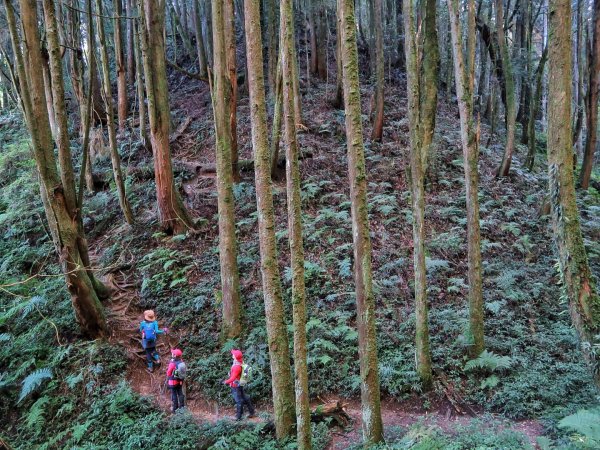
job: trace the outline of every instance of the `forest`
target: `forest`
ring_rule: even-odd
[[[0,11],[0,449],[324,449],[542,449],[600,449],[600,154],[598,112],[600,89],[600,0],[1,0]]]

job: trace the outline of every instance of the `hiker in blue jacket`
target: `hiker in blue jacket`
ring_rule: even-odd
[[[154,365],[160,365],[160,357],[156,349],[156,339],[158,334],[162,334],[169,331],[166,327],[163,329],[159,329],[155,314],[153,310],[146,310],[144,313],[144,319],[140,324],[140,331],[142,334],[142,345],[146,352],[147,367],[147,371],[151,373],[154,371]]]

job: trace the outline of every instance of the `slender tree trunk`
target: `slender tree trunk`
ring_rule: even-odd
[[[190,38],[187,30],[182,23],[183,15],[180,11],[176,11],[175,6],[177,7],[176,0],[171,0],[173,3],[169,3],[170,11],[171,16],[175,24],[175,28],[173,31],[177,30],[182,40],[187,56],[191,56],[194,55],[194,50],[192,46]],[[174,32],[174,39],[176,42],[176,37]]]
[[[226,61],[230,86],[229,104],[229,118],[231,138],[231,163],[234,182],[239,181],[238,157],[237,128],[237,101],[238,95],[237,74],[236,51],[234,0],[225,0],[223,7],[224,16],[223,21],[226,57]],[[216,41],[213,36],[213,48]],[[213,21],[216,21],[216,19],[213,12]],[[214,30],[214,34],[220,31]]]
[[[230,0],[213,0],[212,7],[213,20],[215,25],[213,37],[214,61],[213,104],[215,123],[217,183],[219,227],[219,252],[223,298],[223,317],[222,334],[225,339],[238,337],[241,332],[241,312],[239,288],[239,276],[237,262],[237,242],[235,232],[235,224],[233,186],[233,176],[231,170],[232,144],[232,138],[230,130],[230,118],[231,94],[230,73],[228,69],[226,37],[227,27],[224,23],[227,10],[225,4]]]
[[[19,79],[21,96],[24,113],[31,138],[33,151],[40,179],[40,190],[48,223],[66,281],[76,318],[83,333],[90,338],[105,337],[108,332],[104,312],[81,257],[78,243],[79,235],[75,218],[68,210],[64,187],[57,170],[51,131],[45,100],[43,75],[40,69],[42,61],[36,2],[28,0],[20,0],[20,12],[24,43],[23,47],[27,49],[25,58],[21,52],[14,11],[10,0],[4,0],[6,15]]]
[[[384,98],[385,68],[383,41],[383,22],[382,18],[383,12],[383,7],[382,0],[374,0],[373,10],[374,16],[375,52],[375,113],[373,119],[373,125],[371,139],[377,142],[381,142],[383,132],[384,110]]]
[[[422,122],[422,141],[423,151],[421,152],[422,164],[422,170],[425,175],[428,170],[428,166],[429,156],[432,150],[432,144],[435,130],[438,95],[438,91],[437,87],[438,83],[440,62],[436,18],[436,0],[426,0],[424,4],[423,19],[424,36],[422,60],[423,67],[419,76],[421,77],[422,91],[421,107],[423,112],[420,118]]]
[[[411,145],[410,153],[411,192],[413,211],[414,268],[415,276],[416,334],[416,352],[417,370],[425,391],[432,387],[431,355],[429,341],[428,314],[425,257],[425,204],[424,193],[425,163],[426,159],[423,155],[431,144],[435,123],[429,115],[436,116],[436,103],[431,110],[429,92],[438,88],[430,81],[435,79],[435,74],[427,73],[438,68],[426,61],[429,57],[435,57],[434,52],[427,54],[427,44],[435,35],[435,1],[431,0],[425,5],[423,27],[424,41],[423,48],[419,48],[418,36],[416,30],[416,13],[411,0],[405,0],[403,6],[405,47],[407,72],[407,89],[408,95]]]
[[[279,153],[281,133],[282,123],[283,91],[282,69],[280,61],[277,65],[277,76],[275,92],[276,95],[274,108],[272,129],[271,138],[271,177],[275,179],[279,177],[278,165],[279,161]]]
[[[581,348],[585,358],[592,367],[596,384],[600,386],[600,374],[597,357],[593,349],[598,343],[597,336],[600,330],[600,299],[597,294],[589,266],[581,232],[574,185],[571,116],[572,51],[571,46],[571,11],[570,0],[549,0],[549,91],[553,94],[548,96],[548,169],[553,231],[558,252],[558,258],[562,286],[569,301],[571,317],[581,341]]]
[[[586,137],[584,155],[579,180],[581,188],[587,190],[589,186],[590,182],[594,159],[594,155],[597,145],[598,111],[598,105],[600,90],[600,0],[594,0],[592,23],[593,27],[592,44],[589,58],[589,78],[588,93],[586,101]]]
[[[117,106],[119,131],[123,132],[126,126],[128,107],[125,57],[123,48],[122,25],[121,21],[122,11],[122,7],[121,0],[114,0],[113,2],[115,9],[115,17],[113,21],[114,39],[115,62],[117,75]]]
[[[547,60],[548,49],[547,44],[544,49],[535,74],[535,89],[534,94],[530,100],[530,103],[528,123],[527,127],[529,136],[528,139],[528,153],[525,164],[528,170],[532,171],[534,167],[536,151],[536,134],[535,123],[539,108],[543,87],[542,83],[545,64]]]
[[[272,99],[275,100],[277,93],[276,89],[278,60],[278,28],[279,14],[278,3],[274,0],[266,0],[267,40],[268,58],[267,67],[269,90]]]
[[[510,55],[504,29],[503,0],[495,0],[496,10],[496,28],[499,50],[506,93],[506,99],[505,103],[506,109],[506,127],[507,133],[505,150],[502,161],[497,173],[498,177],[508,176],[512,160],[515,144],[516,113],[515,94],[515,83]]]
[[[341,52],[341,41],[342,37],[341,20],[341,15],[339,11],[340,5],[340,0],[337,0],[336,3],[337,7],[336,9],[337,15],[336,25],[337,23],[336,37],[336,93],[332,103],[333,107],[338,109],[343,108],[344,101],[343,96],[343,72]]]
[[[140,15],[140,41],[144,68],[152,147],[154,160],[156,191],[159,213],[159,218],[162,228],[169,233],[178,234],[194,228],[192,220],[184,206],[175,185],[174,181],[169,143],[170,113],[166,72],[164,31],[165,23],[165,5],[163,0],[138,0]]]
[[[134,44],[135,66],[136,70],[135,77],[136,88],[138,100],[139,133],[142,144],[145,149],[150,150],[152,149],[152,145],[148,133],[146,121],[147,121],[147,115],[145,98],[145,93],[142,75],[143,68],[140,44],[140,36],[139,23],[134,23]]]
[[[133,85],[136,80],[136,68],[135,64],[136,62],[134,45],[135,20],[131,19],[134,15],[134,9],[133,0],[124,0],[126,7],[126,13],[129,18],[126,21],[126,43],[127,65],[127,70],[128,84]]]
[[[367,445],[383,441],[383,428],[381,412],[377,349],[375,323],[375,303],[372,280],[371,249],[367,203],[367,187],[361,114],[361,105],[358,72],[358,59],[354,5],[354,0],[340,0],[341,23],[343,32],[342,37],[343,78],[345,109],[346,113],[345,118],[348,152],[348,161],[354,247],[354,274],[356,294],[359,357],[360,361],[362,420],[363,439]]]
[[[285,0],[280,3],[281,9],[280,37],[283,101],[283,113],[286,149],[286,174],[289,240],[291,261],[292,279],[292,296],[294,335],[294,354],[297,437],[299,448],[304,449],[311,449],[311,434],[307,362],[306,312],[306,301],[304,277],[304,253],[302,237],[300,182],[299,160],[298,155],[299,151],[294,116],[294,94],[293,90],[294,66],[294,59],[293,8],[291,0]]]
[[[102,0],[96,0],[98,39],[98,44],[100,51],[103,76],[103,90],[105,107],[107,114],[107,126],[109,137],[109,142],[113,174],[117,190],[120,207],[128,224],[134,224],[133,214],[126,195],[124,182],[121,169],[120,157],[118,153],[117,143],[113,115],[113,102],[109,68],[108,53],[106,47],[106,42],[102,4]],[[125,80],[123,71],[123,81]]]
[[[198,63],[199,70],[198,74],[202,77],[207,77],[207,67],[206,54],[202,30],[202,18],[200,12],[200,0],[193,0],[194,5],[194,19],[195,33]]]
[[[485,349],[484,332],[484,324],[481,251],[478,194],[478,158],[479,132],[473,116],[473,100],[475,69],[475,7],[474,0],[468,0],[468,7],[467,56],[463,55],[463,44],[462,31],[459,18],[459,5],[458,0],[447,0],[449,11],[457,96],[459,106],[465,177],[465,182],[467,213],[467,232],[470,331],[473,341],[470,350],[471,357],[476,357]]]

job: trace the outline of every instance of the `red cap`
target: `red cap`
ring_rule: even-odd
[[[179,348],[175,348],[171,350],[171,353],[174,358],[181,357],[182,355],[182,350],[178,349]]]
[[[236,360],[241,362],[243,358],[242,352],[239,350],[234,349],[234,350],[231,351],[232,354]]]

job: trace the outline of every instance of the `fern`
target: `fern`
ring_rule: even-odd
[[[486,369],[492,372],[497,370],[508,369],[512,366],[512,358],[505,356],[501,356],[485,349],[478,357],[467,362],[464,368],[465,371],[471,371],[477,369]]]
[[[565,428],[573,431],[581,435],[585,438],[585,442],[594,448],[598,448],[600,445],[600,408],[589,410],[581,410],[576,413],[566,417],[561,420],[558,425],[559,428]]]
[[[0,336],[0,342],[6,342],[11,340],[12,336],[11,334],[7,333],[1,333]]]
[[[24,318],[28,316],[33,310],[42,306],[46,304],[47,300],[46,298],[39,296],[33,296],[29,301],[23,308],[22,313],[22,318]]]
[[[18,402],[19,403],[42,384],[43,381],[52,378],[52,372],[50,368],[42,368],[32,373],[25,378],[22,383],[22,388]]]
[[[28,428],[37,432],[39,432],[43,426],[45,419],[44,415],[48,409],[47,405],[50,401],[50,397],[44,396],[38,399],[31,407],[26,417],[25,423]]]

